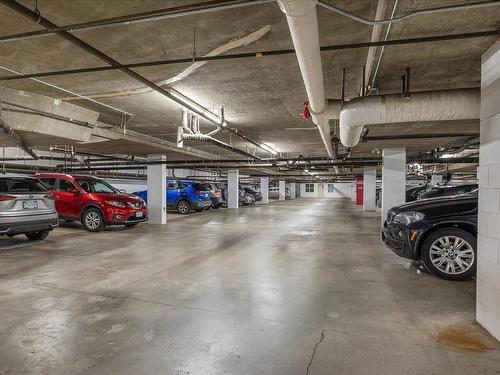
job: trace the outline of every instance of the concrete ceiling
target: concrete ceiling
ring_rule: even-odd
[[[257,141],[268,143],[286,155],[326,155],[319,133],[310,121],[305,121],[301,115],[306,94],[296,59],[294,54],[209,62],[173,87],[209,109],[224,104],[227,118],[231,125]],[[286,21],[275,2],[237,9],[220,11],[206,14],[80,31],[75,35],[122,63],[191,57],[193,52],[193,31],[196,27],[196,53],[202,55],[227,42],[245,36],[268,24],[272,30],[254,43],[231,51],[233,53],[293,48]],[[408,65],[412,70],[412,89],[417,91],[472,87],[478,87],[480,82],[480,56],[496,41],[495,36],[473,39],[386,47],[375,82],[376,88],[382,93],[399,92],[401,74]],[[91,55],[55,35],[0,43],[0,65],[25,73],[30,73],[100,66],[105,65]],[[43,16],[59,26],[181,5],[202,3],[194,0],[88,0],[84,1],[38,0],[38,6]],[[128,129],[174,142],[180,118],[180,106],[156,93],[141,94],[98,99],[104,103],[130,112],[134,115],[127,125]],[[393,25],[388,38],[395,39],[499,29],[500,13],[496,7],[415,17]],[[326,93],[329,98],[340,98],[340,80],[342,68],[347,68],[346,97],[355,97],[359,91],[368,48],[326,52],[322,54]],[[142,88],[141,84],[119,71],[42,78],[47,82],[84,95],[123,91]],[[318,7],[320,45],[362,42],[369,41],[372,28]],[[370,130],[370,135],[460,132],[478,132],[478,121],[386,125],[377,126]],[[451,140],[446,138],[359,143],[353,154],[368,155],[385,147],[405,146],[410,153],[425,152]],[[4,35],[41,29],[37,25],[0,4],[0,35]],[[30,80],[0,81],[2,86],[33,92],[56,98],[67,98],[68,94]],[[123,141],[109,141],[86,147],[96,152],[121,152],[141,155],[156,151],[144,146],[132,146]],[[366,18],[374,19],[377,0],[338,1],[329,0],[331,4]],[[178,64],[136,69],[141,74],[153,81],[160,81],[176,75],[191,64]],[[400,0],[395,14],[402,14],[410,10],[461,3],[464,1]],[[119,116],[105,108],[84,100],[74,100],[73,103],[101,113],[100,120],[117,124]],[[190,146],[219,155],[230,155],[226,151],[210,145],[190,142]],[[220,133],[218,138],[242,148],[249,146],[227,133]],[[28,137],[30,142],[47,143],[50,139]],[[394,2],[389,0],[385,17],[389,18]],[[22,4],[33,9],[35,1],[21,0]]]

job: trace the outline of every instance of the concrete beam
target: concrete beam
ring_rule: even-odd
[[[239,170],[229,170],[228,173],[228,182],[227,186],[228,190],[228,208],[233,209],[239,209]]]
[[[500,87],[500,40],[488,51],[483,55],[481,73],[481,114],[480,129],[481,139],[480,144],[479,189],[477,263],[476,320],[495,337],[500,341],[500,233],[498,229],[500,221]]]
[[[166,224],[166,190],[167,172],[165,164],[147,165],[147,178],[148,206],[149,224]],[[148,161],[165,161],[167,156],[154,154],[152,155],[148,155]]]
[[[382,153],[383,160],[382,175],[382,224],[386,219],[388,210],[394,207],[405,203],[406,181],[406,148],[385,148]]]
[[[285,186],[286,188],[285,182],[284,180],[280,180],[279,183],[279,199],[280,201],[284,201],[286,198],[286,191]]]
[[[269,177],[261,177],[260,180],[260,189],[262,196],[261,204],[268,204],[269,202]]]
[[[363,191],[363,211],[376,211],[376,167],[370,166],[364,166]]]

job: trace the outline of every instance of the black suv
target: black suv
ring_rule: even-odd
[[[478,184],[464,184],[452,186],[448,185],[442,186],[435,186],[430,189],[426,191],[422,191],[417,198],[420,199],[424,199],[442,197],[462,195],[466,194],[474,190],[478,189]]]
[[[402,257],[414,260],[422,260],[430,272],[444,279],[451,280],[465,280],[475,275],[477,254],[477,227],[478,205],[477,190],[466,195],[422,200],[393,208],[388,212],[387,219],[384,223],[381,234],[383,242],[394,252]]]

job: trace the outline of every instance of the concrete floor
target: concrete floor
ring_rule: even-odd
[[[347,200],[298,199],[269,205],[199,213],[173,220],[166,226],[143,225],[132,229],[114,229],[92,235],[75,226],[59,227],[46,241],[30,244],[20,238],[0,240],[0,374],[304,374],[311,359],[310,374],[500,374],[500,345],[474,322],[475,282],[447,282],[418,271],[383,247],[378,236],[379,214],[364,214]]]

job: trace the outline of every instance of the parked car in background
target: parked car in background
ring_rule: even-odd
[[[429,182],[416,186],[408,187],[406,190],[406,202],[410,202],[414,201],[418,199],[420,195],[431,189],[432,187]]]
[[[0,235],[5,235],[11,237],[19,234],[23,234],[31,241],[44,239],[58,224],[58,216],[50,193],[42,183],[34,178],[1,176],[0,179]]]
[[[262,199],[262,193],[251,188],[252,187],[244,186],[243,188],[247,194],[249,194],[253,196],[256,202],[257,201],[261,201]]]
[[[243,198],[240,202],[241,205],[251,205],[255,203],[255,199],[253,195],[245,192]]]
[[[279,188],[278,186],[274,186],[269,188],[268,198],[271,199],[279,199]],[[285,187],[285,199],[290,199],[290,194],[289,189]]]
[[[166,193],[167,209],[176,211],[181,214],[187,214],[194,210],[198,212],[211,207],[212,203],[210,198],[209,187],[204,183],[196,181],[182,180],[168,180]],[[133,193],[147,202],[147,190],[144,191],[137,192]]]
[[[417,199],[424,199],[442,197],[459,195],[463,195],[478,189],[478,184],[474,183],[475,184],[466,184],[451,186],[452,185],[440,186],[434,186],[425,192],[420,194]]]
[[[465,280],[475,275],[477,259],[477,228],[478,206],[477,190],[465,195],[421,200],[392,208],[388,213],[387,219],[384,223],[381,235],[383,242],[396,254],[412,260],[422,260],[429,271],[439,277],[449,280]]]
[[[223,183],[215,183],[215,186],[221,191],[221,195],[222,207],[227,207],[227,202],[228,198],[227,193],[227,188],[225,184]]]
[[[211,201],[211,207],[217,209],[221,207],[222,207],[223,203],[222,192],[220,188],[215,183],[207,182],[206,184],[209,190],[209,193]]]
[[[106,225],[123,225],[131,227],[147,220],[147,206],[143,200],[131,194],[122,193],[106,182],[93,176],[74,176],[66,174],[50,173],[41,173],[34,176],[42,182],[51,192],[59,218],[68,221],[80,220],[85,229],[91,232],[103,231]]]

